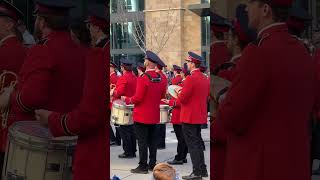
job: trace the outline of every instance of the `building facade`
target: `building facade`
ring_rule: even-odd
[[[122,0],[127,11],[128,12],[123,13],[122,7],[119,3],[119,0],[111,0],[110,8],[111,14],[110,18],[111,20],[111,55],[116,63],[118,62],[121,57],[127,57],[136,61],[143,61],[144,53],[143,49],[150,49],[160,51],[159,55],[168,66],[172,67],[173,64],[182,65],[187,55],[187,51],[193,51],[203,55],[208,61],[210,48],[210,21],[208,15],[202,12],[210,9],[209,0],[147,0]],[[145,44],[144,48],[140,48],[134,38],[135,38],[134,33],[137,33],[137,22],[140,23],[140,28],[143,28],[144,35],[142,37]],[[165,37],[166,34],[170,34],[168,39],[162,48],[156,48],[154,41],[159,40],[154,36],[161,37],[162,33]],[[172,28],[174,31],[166,31],[164,27]],[[126,18],[120,18],[125,14]],[[173,14],[175,18],[171,18]]]

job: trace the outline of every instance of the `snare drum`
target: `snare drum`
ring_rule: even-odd
[[[37,121],[21,121],[12,125],[9,130],[9,135],[2,176],[2,179],[11,180],[9,179],[28,180],[72,180],[72,157],[76,145],[77,137],[65,137],[53,138],[48,129],[41,127]]]
[[[160,120],[159,124],[162,124],[169,123],[169,105],[162,105],[161,103],[160,108]]]
[[[133,113],[133,105],[126,105],[124,101],[120,100],[115,100],[112,106],[111,119],[114,124],[121,125],[132,125],[133,123],[132,115]]]

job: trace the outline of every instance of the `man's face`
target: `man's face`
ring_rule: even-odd
[[[115,71],[114,67],[110,66],[110,73],[116,72]]]
[[[14,25],[14,23],[6,17],[0,16],[0,40],[6,37],[11,30],[13,29]]]
[[[97,37],[100,30],[99,27],[94,25],[90,23],[88,23],[88,28],[90,32],[91,37],[94,41],[98,40],[98,37]]]
[[[194,65],[191,61],[186,61],[188,69],[188,70],[192,70]]]
[[[45,22],[43,17],[37,16],[35,23],[35,26],[34,35],[37,39],[41,40],[42,38],[43,33],[41,32],[43,31]]]
[[[262,23],[263,17],[265,17],[268,9],[268,5],[264,4],[263,4],[257,0],[248,0],[247,4],[247,8],[249,20],[249,27],[254,29],[258,29],[261,23]]]

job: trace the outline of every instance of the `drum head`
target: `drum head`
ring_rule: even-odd
[[[131,105],[128,105],[123,101],[119,99],[114,101],[113,102],[113,107],[122,108],[126,108],[133,109],[134,105],[130,104]]]
[[[38,148],[46,150],[47,149],[58,149],[76,145],[76,143],[77,137],[62,137],[54,138],[50,132],[47,128],[42,127],[38,121],[19,121],[15,123],[9,128],[9,135],[10,141],[12,141],[31,148]]]
[[[160,107],[160,109],[167,109],[165,110],[169,109],[169,105],[163,104],[161,104]]]
[[[176,94],[175,89],[181,89],[181,87],[177,85],[170,85],[168,88],[168,92],[172,97],[177,98],[177,92]]]

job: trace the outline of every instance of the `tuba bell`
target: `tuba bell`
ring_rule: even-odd
[[[5,91],[5,88],[11,87],[13,88],[16,86],[18,78],[17,74],[11,71],[4,70],[0,75],[0,92],[2,96]],[[1,109],[1,112],[2,128],[6,128],[7,126],[8,117],[10,109],[9,104],[9,102],[10,94],[5,94],[6,97],[4,97],[8,100],[5,105],[3,109]]]

